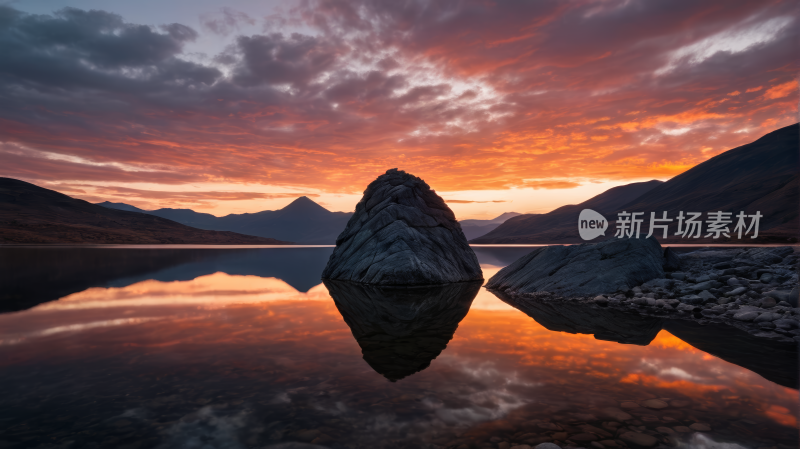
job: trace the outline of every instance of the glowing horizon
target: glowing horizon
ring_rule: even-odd
[[[54,1],[0,6],[0,17],[8,24],[0,35],[7,57],[0,69],[0,93],[5,103],[0,115],[0,175],[20,179],[92,202],[125,202],[145,209],[186,208],[218,215],[278,209],[304,194],[332,211],[351,211],[367,184],[387,169],[397,167],[422,178],[446,200],[459,218],[492,218],[506,212],[539,213],[582,201],[618,185],[654,179],[667,180],[721,153],[797,121],[798,85],[793,45],[797,37],[797,14],[792,2],[670,2],[588,1],[484,4],[480,3],[421,2],[405,5],[336,0],[255,3],[246,1],[177,3],[154,15],[145,0],[132,7],[88,0]]]

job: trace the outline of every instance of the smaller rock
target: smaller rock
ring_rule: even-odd
[[[741,286],[741,284],[739,280],[735,277],[730,277],[726,282],[726,284],[732,287],[737,287]]]
[[[677,306],[677,310],[687,312],[692,311],[696,308],[695,306],[683,303],[682,303]]]
[[[692,430],[685,426],[676,426],[672,428],[676,431],[674,432],[683,433],[690,433],[691,431]]]
[[[594,434],[588,433],[578,433],[580,434],[569,435],[568,439],[575,442],[584,443],[594,441],[598,439]]]
[[[740,321],[752,321],[756,319],[759,315],[758,312],[750,311],[743,311],[745,312],[741,312],[734,314],[733,318]]]
[[[669,401],[669,402],[672,407],[679,408],[688,407],[692,402],[688,400],[684,399],[676,399]]]
[[[643,433],[635,432],[627,432],[620,435],[620,439],[627,444],[632,445],[636,447],[651,447],[657,444],[658,440],[654,437]]]
[[[774,298],[770,297],[763,297],[759,303],[759,307],[767,309],[770,308],[777,306],[777,302]]]
[[[658,410],[661,409],[666,408],[670,405],[668,403],[662,400],[658,399],[649,399],[642,402],[641,405],[644,407]]]
[[[772,323],[779,329],[789,330],[796,329],[800,328],[800,324],[797,320],[791,319],[778,319]]]
[[[730,297],[740,295],[745,292],[747,291],[747,287],[742,286],[734,289],[724,294],[726,296]]]
[[[553,443],[548,442],[544,442],[537,445],[534,449],[561,449],[561,447]]]
[[[765,321],[766,322],[762,322],[758,323],[758,327],[761,329],[767,329],[765,330],[775,329],[776,326],[775,325],[773,322]]]
[[[758,323],[763,322],[771,322],[779,319],[783,316],[781,314],[770,312],[760,314],[756,319],[755,317],[754,322]]]
[[[631,415],[625,412],[618,408],[610,407],[601,410],[604,414],[617,421],[625,421],[633,419]]]
[[[690,424],[689,428],[696,431],[701,432],[707,432],[711,431],[711,427],[709,425],[701,423],[695,423],[691,425]]]
[[[717,298],[711,293],[708,290],[704,290],[697,295],[698,296],[704,300],[704,302],[707,302],[716,301]]]
[[[680,301],[685,304],[689,304],[696,305],[701,304],[705,302],[704,299],[697,295],[687,295],[682,297],[681,296]]]
[[[675,431],[667,427],[657,427],[656,430],[657,431],[662,434],[667,435],[671,435],[675,433]]]

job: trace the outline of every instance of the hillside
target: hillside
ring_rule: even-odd
[[[490,220],[484,220],[472,219],[460,220],[459,222],[466,237],[469,240],[482,236],[495,229],[509,219],[522,214],[515,212],[506,212],[495,218]]]
[[[271,245],[288,243],[272,238],[258,237],[231,232],[210,231],[197,229],[166,219],[141,213],[106,208],[22,181],[9,178],[0,178],[0,243],[19,243],[30,244],[53,243],[126,244],[256,244]]]
[[[470,243],[562,243],[566,241],[572,242],[575,238],[579,239],[577,231],[578,216],[583,209],[592,209],[608,217],[622,205],[626,204],[649,191],[660,185],[662,181],[652,180],[612,188],[578,205],[566,205],[545,214],[525,214],[511,218],[491,232],[477,239],[473,239]],[[537,241],[526,241],[529,239]]]
[[[798,153],[799,124],[795,124],[772,132],[751,143],[722,153],[665,182],[638,183],[615,188],[578,205],[566,206],[539,216],[522,215],[509,220],[488,234],[472,241],[472,243],[570,243],[583,242],[578,235],[577,221],[579,212],[585,208],[592,209],[604,215],[610,222],[606,238],[613,237],[616,227],[617,212],[644,212],[643,232],[647,234],[650,212],[656,212],[658,217],[665,210],[673,220],[682,211],[702,212],[704,221],[708,219],[707,213],[717,211],[753,214],[758,210],[763,216],[760,222],[759,236],[756,240],[723,237],[719,239],[705,238],[705,224],[702,238],[692,239],[676,237],[677,219],[671,223],[667,239],[658,239],[670,243],[707,243],[711,242],[746,243],[796,242],[799,228],[798,213],[800,178],[800,157]],[[731,232],[736,224],[735,220],[730,226]],[[632,190],[626,188],[639,185]]]
[[[139,209],[124,203],[103,202],[97,204],[111,209],[127,210],[135,209],[140,212],[172,220],[187,225],[202,229],[222,231],[231,231],[254,236],[270,237],[302,244],[334,244],[337,237],[344,228],[352,213],[338,212],[331,212],[303,195],[282,209],[271,211],[263,211],[255,213],[233,214],[220,217],[205,213],[199,213],[189,209],[176,209],[164,208],[150,211]]]

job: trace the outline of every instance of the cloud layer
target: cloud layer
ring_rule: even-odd
[[[113,13],[67,8],[48,15],[34,15],[0,5],[0,103],[0,176],[46,181],[143,182],[178,185],[201,182],[250,183],[356,193],[386,168],[400,167],[426,179],[437,191],[517,188],[571,188],[586,180],[622,180],[673,176],[714,155],[797,120],[797,9],[792,1],[549,1],[529,2],[429,1],[401,2],[306,0],[265,20],[226,8],[219,16],[203,17],[200,31],[175,23],[156,27],[129,23]],[[189,50],[202,31],[230,41],[225,52],[204,56]],[[254,35],[239,35],[239,23],[251,24],[263,20],[265,32]]]

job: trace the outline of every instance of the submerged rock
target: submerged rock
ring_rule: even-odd
[[[325,280],[324,283],[362,350],[364,360],[377,372],[393,382],[427,368],[444,349],[453,336],[460,322],[466,315],[481,286],[481,281],[426,286],[400,287],[375,286],[348,282]]]
[[[664,278],[662,249],[656,239],[651,237],[647,239],[613,239],[598,243],[567,246],[551,246],[538,248],[501,270],[487,282],[486,288],[519,293],[548,292],[564,296],[582,296],[614,292],[640,285],[652,279]]]
[[[421,179],[396,169],[391,169],[371,183],[365,191],[345,229],[337,239],[336,246],[322,275],[323,279],[333,279],[380,285],[424,285],[483,280],[482,273],[476,256],[470,247],[453,213],[441,198]]]

